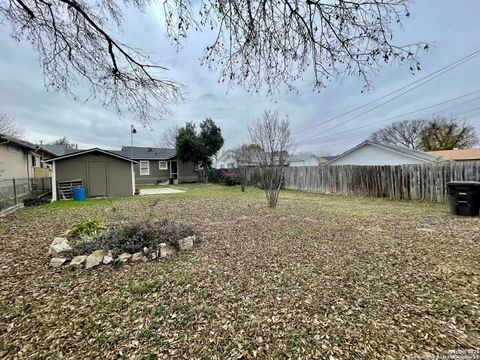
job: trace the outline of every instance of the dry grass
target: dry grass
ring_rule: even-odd
[[[196,359],[259,358],[396,359],[415,354],[437,354],[456,349],[480,349],[480,219],[450,216],[443,205],[283,192],[277,209],[268,209],[262,192],[250,189],[244,195],[236,188],[213,186],[188,186],[186,194],[152,197],[93,201],[83,204],[56,204],[22,210],[0,220],[1,261],[0,270],[0,357],[37,358],[175,358]],[[92,271],[51,270],[48,266],[47,248],[52,238],[83,217],[101,217],[107,220],[165,218],[190,224],[202,235],[203,243],[192,252],[161,262],[102,268]]]

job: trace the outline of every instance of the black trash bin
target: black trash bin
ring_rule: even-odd
[[[169,185],[173,185],[174,183],[174,179],[175,178],[171,177],[169,179]]]
[[[480,182],[472,181],[452,181],[447,184],[448,188],[448,201],[451,214],[466,216],[478,216],[480,208]]]

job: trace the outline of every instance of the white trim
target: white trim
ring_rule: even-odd
[[[146,160],[141,160],[139,163],[139,172],[140,176],[146,176],[150,175],[149,167],[150,161]],[[142,173],[142,163],[147,163],[147,173]]]
[[[168,161],[164,161],[160,160],[159,163],[159,170],[168,170]],[[161,166],[163,162],[164,166],[165,165],[164,167]]]
[[[84,150],[64,155],[56,157],[51,159],[45,160],[46,163],[67,158],[78,156],[97,151],[104,154],[109,155],[113,157],[117,157],[117,158],[135,163],[137,163],[137,161],[131,159],[111,152],[109,151],[103,150],[99,148],[91,148],[93,149]]]
[[[133,163],[131,163],[131,173],[132,189],[132,195],[135,195],[135,173]]]
[[[52,175],[51,180],[52,198],[52,202],[55,201],[57,201],[57,197],[56,178],[56,163],[54,160],[52,163]]]

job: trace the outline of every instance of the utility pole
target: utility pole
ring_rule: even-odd
[[[132,123],[131,128],[131,160],[133,157],[133,135],[137,133],[137,131],[134,127]]]

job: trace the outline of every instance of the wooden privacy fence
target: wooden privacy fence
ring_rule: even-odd
[[[285,173],[284,188],[288,189],[322,193],[351,194],[376,197],[387,197],[393,199],[400,199],[423,200],[441,202],[447,202],[447,182],[457,180],[480,181],[480,162],[461,163],[444,162],[429,164],[415,164],[395,166],[356,166],[350,165],[311,167],[287,167]]]

